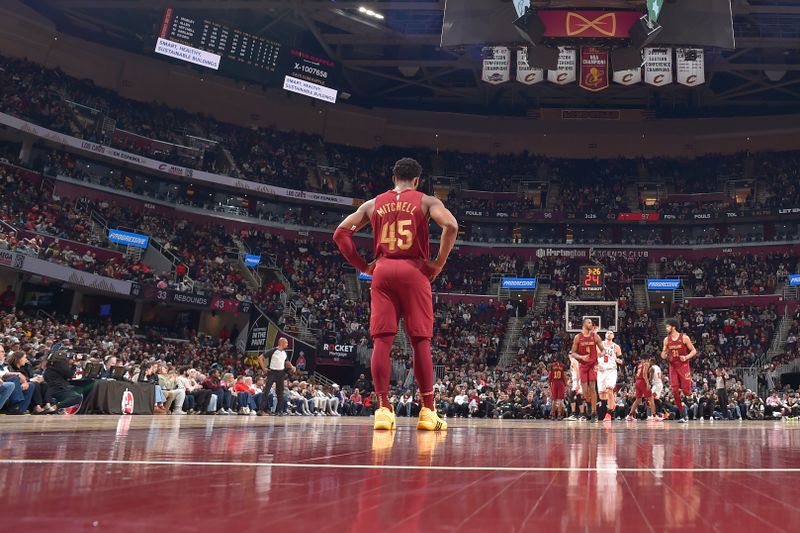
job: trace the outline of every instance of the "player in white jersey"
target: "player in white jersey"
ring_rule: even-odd
[[[650,368],[650,377],[651,389],[656,409],[656,416],[663,416],[663,405],[661,401],[664,387],[662,371],[657,364],[653,364]]]
[[[597,385],[600,399],[606,402],[606,413],[604,421],[611,421],[613,417],[611,414],[616,404],[615,391],[617,380],[617,365],[622,364],[620,346],[614,342],[614,331],[607,331],[603,343],[603,352],[598,355],[598,376]]]
[[[570,356],[570,368],[571,388],[570,393],[568,398],[571,410],[570,414],[571,415],[564,420],[573,421],[578,420],[576,406],[583,414],[584,407],[581,401],[582,391],[580,377],[580,362],[575,358]]]

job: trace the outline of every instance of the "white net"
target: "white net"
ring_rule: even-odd
[[[576,333],[582,330],[582,325],[585,318],[590,318],[601,332],[618,330],[618,302],[614,301],[566,301],[565,320],[567,332]]]

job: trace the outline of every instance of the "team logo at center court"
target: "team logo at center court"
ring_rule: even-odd
[[[134,408],[134,396],[129,389],[125,389],[125,390],[122,396],[121,407],[122,414],[127,414],[125,415],[133,414]]]
[[[606,13],[592,20],[590,20],[579,13],[573,12],[568,12],[566,20],[566,28],[568,36],[578,36],[592,29],[605,36],[610,37],[615,37],[617,30],[617,24],[616,13]]]

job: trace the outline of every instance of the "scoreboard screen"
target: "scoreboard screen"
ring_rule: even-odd
[[[338,91],[333,87],[336,65],[332,61],[297,50],[285,47],[277,41],[243,31],[188,13],[177,12],[172,8],[167,8],[162,20],[155,48],[156,53],[215,70],[222,74],[271,86],[280,86],[287,90],[325,101],[335,103]]]
[[[579,273],[579,295],[582,297],[596,299],[602,299],[604,292],[604,269],[600,266],[588,265],[580,266]]]

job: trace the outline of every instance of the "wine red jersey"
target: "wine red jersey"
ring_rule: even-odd
[[[578,348],[577,353],[580,355],[589,355],[590,357],[588,361],[579,361],[583,365],[592,365],[596,364],[598,359],[596,339],[596,335],[594,332],[587,335],[580,333],[578,336]]]
[[[402,192],[388,191],[376,197],[374,210],[371,220],[374,236],[374,251],[376,259],[383,257],[397,259],[429,259],[429,237],[428,218],[422,207],[423,192],[409,189]]]
[[[557,362],[552,364],[549,372],[548,379],[550,383],[560,382],[564,382],[566,379],[563,366],[561,363]]]
[[[646,362],[641,362],[637,365],[636,376],[636,381],[646,381],[646,374],[649,370],[648,366]]]
[[[689,351],[687,347],[684,343],[684,337],[683,333],[680,333],[677,339],[673,340],[671,334],[667,338],[667,347],[668,357],[671,365],[683,365],[687,363],[680,360],[679,357],[688,355]]]

